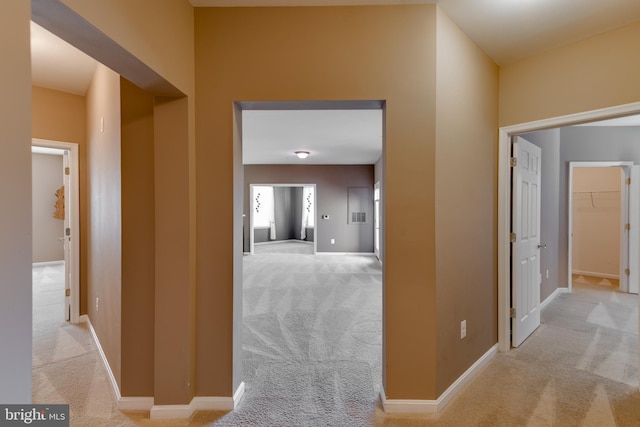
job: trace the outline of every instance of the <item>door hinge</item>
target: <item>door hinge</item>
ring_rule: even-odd
[[[70,169],[69,167],[65,167],[65,175],[70,175]]]
[[[631,183],[631,178],[627,178],[626,181],[627,185],[630,185]]]
[[[70,290],[71,289],[66,289],[65,292],[65,296],[69,297],[71,293]]]
[[[515,243],[517,240],[517,234],[515,233],[510,233],[509,240],[510,238],[510,243]]]
[[[512,167],[516,167],[518,163],[518,161],[516,157],[511,157],[510,160],[510,166]]]
[[[625,224],[625,230],[629,231],[631,228],[630,223],[626,223],[628,224]]]
[[[628,268],[626,269],[625,270],[625,275],[629,276],[630,274],[630,269]]]
[[[514,308],[510,308],[510,317],[512,318],[516,318],[516,309]]]

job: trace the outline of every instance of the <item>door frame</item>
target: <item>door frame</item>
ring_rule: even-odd
[[[568,275],[567,280],[569,293],[572,291],[572,265],[573,241],[572,237],[573,233],[573,174],[575,168],[586,167],[620,167],[624,174],[624,180],[620,183],[621,187],[621,199],[620,212],[621,228],[624,224],[629,222],[629,189],[624,183],[625,180],[631,177],[631,171],[632,161],[607,162],[607,161],[576,162],[570,161],[569,166],[567,202],[568,210],[568,234],[567,238],[568,246],[568,271]],[[625,275],[624,271],[629,264],[629,233],[620,233],[619,242],[619,278],[621,291],[628,292],[629,286],[629,278]]]
[[[523,133],[555,128],[559,127],[635,114],[640,114],[640,102],[628,104],[534,121],[501,127],[498,130],[498,222],[497,226],[498,236],[498,342],[500,352],[507,352],[511,350],[510,325],[511,274],[510,259],[510,247],[509,236],[511,229],[511,190],[510,167],[509,163],[511,143],[511,136]]]
[[[374,252],[379,261],[382,262],[380,253],[381,239],[381,213],[382,195],[381,182],[377,181],[374,185]],[[378,195],[376,199],[376,197],[376,191]]]
[[[254,210],[254,198],[253,196],[254,186],[288,187],[312,187],[314,192],[314,231],[313,252],[314,256],[317,252],[318,221],[317,220],[317,191],[316,184],[310,184],[282,183],[278,184],[268,183],[249,183],[249,209],[250,213],[249,218],[249,227],[250,255],[254,255],[255,253],[254,226],[253,228],[254,216],[253,214]]]
[[[70,193],[71,197],[70,204],[70,218],[72,242],[71,255],[71,269],[70,274],[71,280],[70,287],[71,291],[70,304],[70,323],[75,324],[80,322],[80,316],[79,312],[80,304],[80,270],[79,266],[80,254],[80,228],[79,205],[79,164],[78,143],[73,143],[32,138],[32,146],[69,150],[70,162],[70,178],[71,184]],[[65,270],[69,267],[65,265]]]

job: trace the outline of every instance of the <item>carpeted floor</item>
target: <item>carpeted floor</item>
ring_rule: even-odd
[[[250,426],[363,425],[370,423],[377,403],[378,389],[382,376],[382,267],[375,257],[368,255],[309,255],[309,244],[291,242],[256,246],[256,256],[244,258],[244,329],[243,333],[245,396],[238,408],[218,421],[216,425]]]
[[[34,270],[34,403],[71,403],[72,426],[410,426],[640,426],[640,394],[638,390],[638,296],[618,292],[610,282],[581,276],[574,279],[574,293],[559,295],[542,313],[542,325],[521,347],[506,354],[499,353],[449,404],[441,413],[433,415],[387,415],[381,409],[376,388],[380,381],[381,358],[380,317],[380,268],[374,258],[287,253],[278,255],[277,251],[245,257],[244,345],[246,393],[236,411],[229,413],[199,412],[189,420],[151,421],[146,413],[118,413],[102,364],[85,325],[70,325],[62,321],[62,308],[54,309],[56,297],[52,284],[55,272]]]

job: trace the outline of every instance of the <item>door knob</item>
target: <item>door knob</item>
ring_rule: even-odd
[[[542,243],[540,243],[537,245],[538,249],[546,249],[547,247],[547,245]]]

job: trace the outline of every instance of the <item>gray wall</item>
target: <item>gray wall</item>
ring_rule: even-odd
[[[63,184],[63,159],[61,155],[41,154],[32,154],[32,215],[33,263],[64,260],[64,253],[63,244],[59,239],[64,234],[64,221],[52,217],[55,210],[54,204],[57,200],[55,193]]]
[[[640,164],[640,127],[576,126],[524,134],[523,137],[542,148],[542,188],[541,241],[547,244],[547,250],[541,253],[541,269],[542,273],[541,302],[558,287],[568,287],[568,200],[569,162],[578,161],[632,161],[636,164]],[[546,269],[549,269],[549,279],[546,278]]]
[[[540,255],[542,279],[540,294],[541,301],[545,300],[559,286],[566,286],[566,280],[561,280],[558,275],[559,233],[559,204],[560,134],[560,129],[553,129],[522,135],[527,140],[541,148],[541,242],[547,244],[547,250],[542,250]]]
[[[370,212],[373,212],[374,165],[366,165],[244,165],[244,211],[245,215],[244,230],[245,247],[249,248],[249,204],[250,184],[316,184],[317,215],[315,233],[318,252],[373,252],[373,218],[365,225],[351,225],[347,223],[347,196],[349,187],[370,187]],[[329,219],[325,220],[321,219],[322,215],[329,215]],[[335,244],[330,244],[330,239],[335,239]]]

